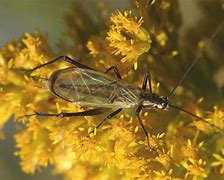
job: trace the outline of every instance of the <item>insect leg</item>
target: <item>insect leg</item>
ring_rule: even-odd
[[[151,77],[149,73],[150,72],[146,72],[144,76],[144,78],[142,88],[144,90],[146,90],[147,82],[149,83],[150,93],[152,93],[152,88],[151,81]]]
[[[100,114],[104,113],[106,109],[104,108],[96,108],[98,109],[93,109],[81,112],[64,113],[63,112],[61,113],[53,114],[47,113],[43,113],[35,112],[35,114],[27,115],[25,115],[25,117],[34,116],[38,116],[51,117],[49,116],[53,117],[57,117],[62,118],[66,117],[79,116],[91,116]]]
[[[105,122],[113,117],[120,112],[121,112],[122,108],[120,108],[110,114],[101,121],[96,127],[97,130],[104,122]]]
[[[113,66],[111,67],[104,72],[107,73],[112,70],[113,70],[116,75],[118,79],[122,79],[120,74],[116,66]]]
[[[136,114],[138,118],[138,120],[147,138],[148,146],[151,147],[149,143],[149,136],[147,130],[146,130],[140,117],[140,113],[142,109],[142,105],[139,105],[136,111]]]
[[[95,129],[97,129],[105,122],[113,117],[120,112],[121,112],[122,108],[120,108],[118,109],[107,116],[97,125]],[[93,130],[89,133],[88,138],[90,134],[94,133],[95,130]]]
[[[88,138],[90,138],[90,135],[95,132],[95,129],[96,129],[97,129],[105,122],[113,117],[117,114],[122,111],[122,108],[120,108],[118,109],[107,116],[96,126],[96,128],[90,132],[87,137]],[[83,143],[80,145],[82,146],[85,144]]]
[[[43,67],[54,63],[60,61],[60,60],[65,61],[78,67],[81,68],[95,70],[91,68],[78,62],[75,60],[67,56],[60,56],[48,62],[35,67],[29,71],[33,71],[39,69]]]

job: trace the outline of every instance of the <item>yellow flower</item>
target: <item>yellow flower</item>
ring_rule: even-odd
[[[214,111],[214,112],[209,114],[208,118],[207,119],[213,126],[221,131],[224,131],[224,111],[219,108],[216,106],[213,107]]]
[[[153,171],[154,175],[155,174],[153,178],[155,180],[180,180],[182,179],[173,177],[172,172],[173,174],[173,169],[171,169],[167,171],[160,170],[162,171]]]
[[[220,174],[224,174],[224,148],[222,149],[220,154],[216,154],[214,153],[213,155],[216,160],[217,161],[212,162],[212,166],[216,167],[216,166],[220,167]]]
[[[187,176],[192,175],[194,177],[196,177],[201,176],[205,178],[207,177],[207,173],[208,173],[205,168],[206,162],[201,159],[197,160],[195,160],[191,158],[189,158],[187,162],[184,162],[182,163],[183,167],[187,170],[187,174],[186,172],[185,177],[189,177]]]
[[[204,142],[201,142],[197,144],[193,143],[192,142],[190,139],[188,139],[186,144],[181,147],[182,157],[183,155],[184,159],[189,158],[194,159],[198,158],[199,153],[202,146],[203,146]]]
[[[157,34],[156,37],[156,38],[158,42],[161,46],[165,46],[168,39],[167,34],[166,36],[165,32],[161,32]]]
[[[163,139],[165,135],[165,133],[162,133],[160,134],[155,135],[157,136],[153,135],[149,136],[149,142],[150,146],[152,149],[156,149],[160,147],[164,144],[164,140]]]
[[[203,120],[196,120],[191,123],[191,125],[196,127],[199,130],[206,134],[211,134],[215,132],[218,132],[223,134],[224,126],[224,114],[223,110],[220,109],[216,106],[214,106],[214,112],[209,112],[208,117]]]
[[[93,60],[93,61],[97,61],[97,63],[93,63],[92,66],[94,67],[98,70],[106,71],[104,70],[109,68],[109,67],[117,65],[118,61],[119,62],[121,61],[115,57],[112,53],[112,49],[109,45],[107,41],[106,42],[104,37],[94,36],[88,40],[88,41],[86,45],[89,51],[91,51],[88,53],[92,56]]]
[[[106,44],[104,40],[98,37],[93,37],[87,42],[87,46],[86,44],[87,48],[91,51],[90,52],[89,54],[93,56],[94,57],[95,57],[101,53],[102,53],[102,49],[105,49]]]
[[[133,62],[137,61],[137,58],[142,54],[150,49],[151,45],[151,40],[149,35],[147,31],[142,27],[141,26],[143,22],[143,20],[141,17],[138,21],[136,17],[132,17],[131,15],[131,11],[125,11],[123,15],[121,12],[117,11],[111,18],[111,22],[113,23],[110,27],[108,34],[107,40],[109,41],[109,45],[114,48],[113,53],[113,54],[118,55],[120,54],[122,57],[121,62],[131,61]]]
[[[164,150],[166,149],[162,149],[162,151],[158,150],[157,151],[159,155],[155,158],[155,162],[156,161],[160,163],[166,168],[164,169],[169,169],[171,165],[171,164],[173,161],[171,157],[172,151],[172,149],[171,149],[167,151]]]
[[[195,127],[199,130],[206,134],[210,134],[214,132],[214,129],[211,124],[210,125],[207,121],[203,120],[194,120],[190,125]]]
[[[27,130],[25,130],[21,132],[15,136],[16,142],[16,147],[20,149],[15,154],[21,158],[21,162],[20,164],[24,172],[33,174],[36,170],[41,168],[39,167],[45,167],[49,164],[47,163],[52,163],[52,155],[53,147],[50,142],[48,136],[46,129],[43,127],[47,124],[49,124],[45,121],[44,123],[37,120],[31,120],[27,125]]]

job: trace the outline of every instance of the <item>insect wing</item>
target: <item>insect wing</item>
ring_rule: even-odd
[[[50,88],[53,93],[62,98],[66,100],[74,102],[83,106],[104,107],[109,107],[107,108],[116,107],[128,108],[130,107],[137,106],[139,102],[140,89],[136,86],[130,84],[125,81],[115,78],[104,73],[99,72],[92,70],[79,68],[75,68],[71,67],[73,68],[68,68],[56,71],[51,76],[49,83]]]

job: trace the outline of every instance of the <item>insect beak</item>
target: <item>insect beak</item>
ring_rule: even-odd
[[[170,109],[169,108],[169,100],[166,96],[163,100],[164,101],[163,105],[163,109],[166,110]]]
[[[168,103],[167,105],[166,103],[166,107],[165,105],[164,110],[168,110],[170,108]]]

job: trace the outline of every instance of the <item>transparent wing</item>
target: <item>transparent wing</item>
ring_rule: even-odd
[[[71,101],[75,103],[79,104],[83,106],[104,107],[115,107],[128,108],[137,106],[139,102],[140,89],[136,86],[132,85],[125,81],[115,78],[104,73],[99,72],[92,70],[72,67],[64,69],[56,71],[52,74],[49,80],[49,86],[51,91],[56,95],[68,101]]]

